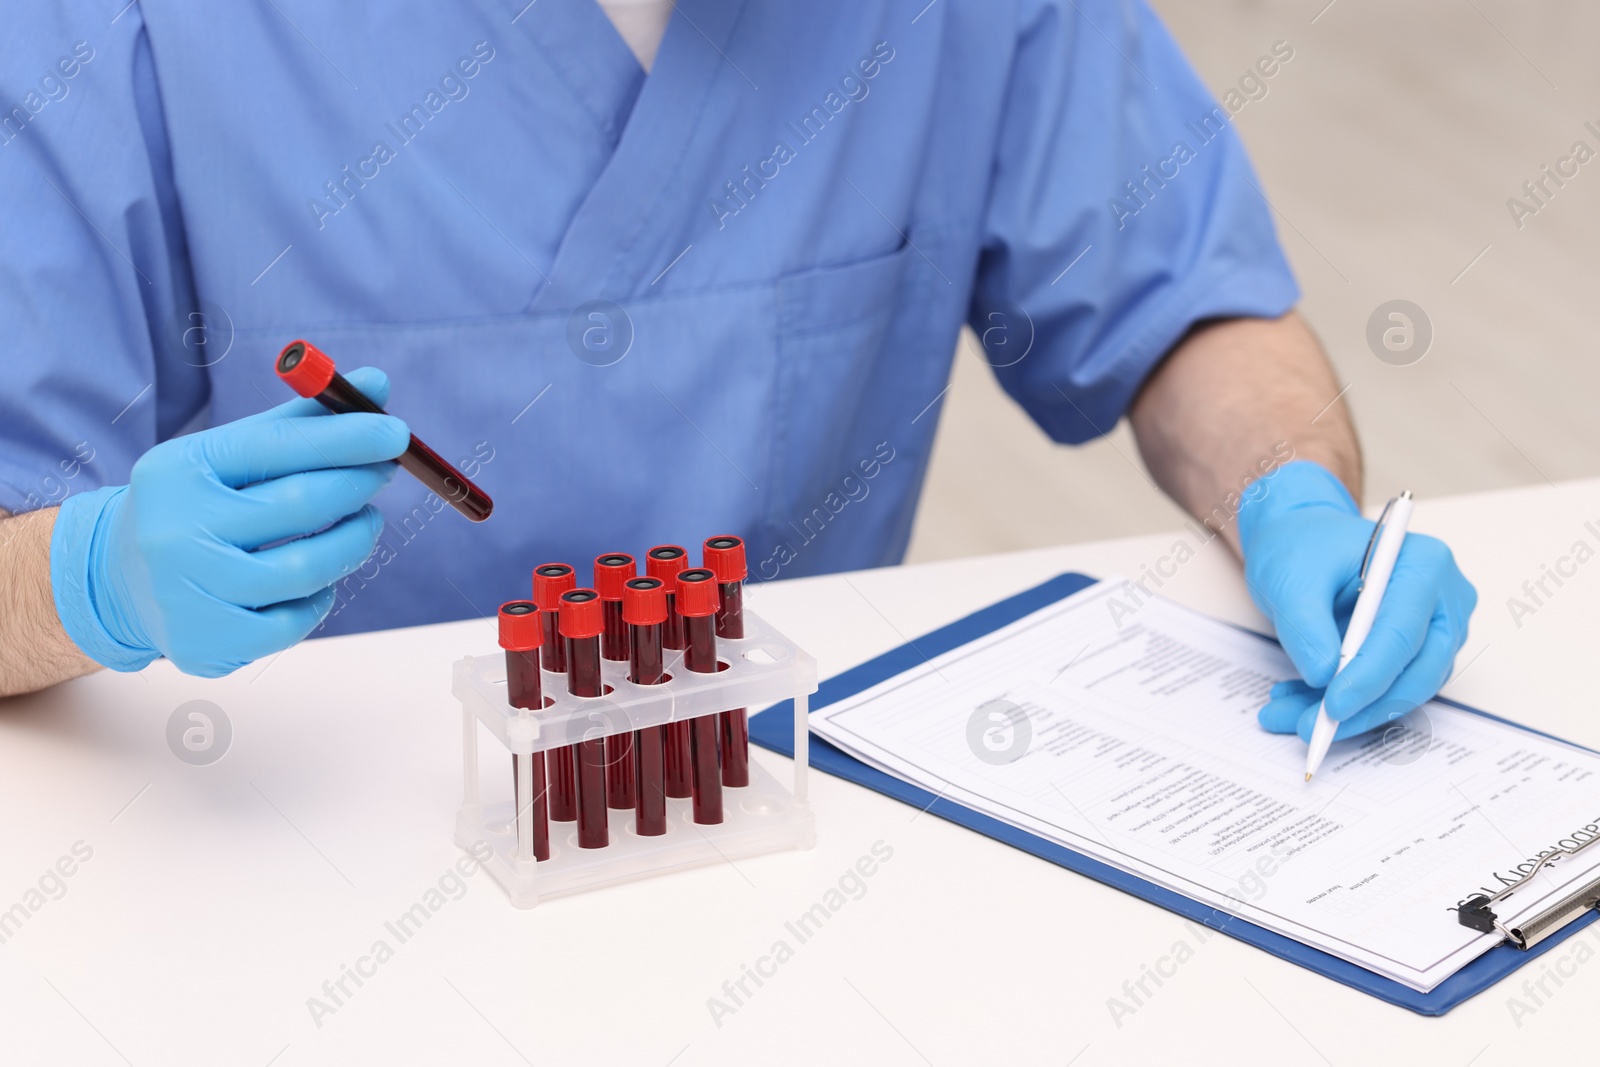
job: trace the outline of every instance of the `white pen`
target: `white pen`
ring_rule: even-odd
[[[1413,494],[1407,489],[1387,504],[1377,523],[1363,563],[1359,594],[1342,641],[1336,677],[1357,654],[1370,632],[1405,537],[1414,506]],[[1323,762],[1334,739],[1338,725],[1329,717],[1323,704],[1319,704],[1318,712],[1307,755],[1305,780],[1310,781]]]

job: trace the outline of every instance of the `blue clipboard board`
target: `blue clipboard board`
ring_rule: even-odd
[[[1503,943],[1467,965],[1427,994],[1345,961],[995,819],[864,764],[815,734],[810,739],[810,765],[884,794],[1113,887],[1389,1003],[1429,1016],[1442,1015],[1544,954],[1600,918],[1600,912],[1592,911],[1528,951]],[[1096,579],[1067,572],[1033,588],[996,603],[823,682],[810,705],[813,712],[921,664],[1092,585]],[[793,704],[787,700],[750,718],[750,737],[756,743],[787,756],[793,756]],[[1499,718],[1453,701],[1444,701],[1454,707],[1490,718]]]

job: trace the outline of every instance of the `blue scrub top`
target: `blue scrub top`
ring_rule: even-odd
[[[141,452],[182,431],[236,419],[289,398],[271,367],[281,345],[304,336],[345,366],[379,365],[394,383],[390,408],[495,497],[493,519],[473,526],[403,475],[377,499],[389,522],[374,558],[343,582],[326,633],[489,615],[502,600],[527,595],[532,565],[566,559],[585,575],[594,554],[735,531],[748,539],[753,580],[896,563],[905,549],[960,325],[973,324],[1004,388],[1058,442],[1080,442],[1112,428],[1146,375],[1194,322],[1215,316],[1279,316],[1298,297],[1255,178],[1231,124],[1145,3],[1085,0],[680,1],[648,78],[593,0],[331,4],[300,0],[240,0],[226,8],[153,0],[113,9],[60,2],[16,6],[0,47],[0,330],[6,350],[0,413],[0,507],[19,511],[126,478]]]

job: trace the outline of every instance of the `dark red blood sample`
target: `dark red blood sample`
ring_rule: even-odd
[[[666,734],[664,743],[665,773],[665,791],[668,796],[681,799],[692,796],[692,763],[690,751],[690,723],[686,720],[667,723],[665,727]]]
[[[603,602],[604,623],[602,655],[607,660],[620,661],[629,659],[628,637],[622,615],[625,583],[637,574],[635,559],[631,555],[624,553],[609,553],[597,557],[594,562],[594,588]]]
[[[704,567],[713,571],[719,586],[720,602],[716,618],[716,633],[719,638],[741,639],[745,636],[742,592],[747,573],[744,542],[738,537],[725,535],[706,539],[703,549]],[[748,716],[745,708],[724,711],[719,717],[722,784],[729,787],[749,786]]]
[[[332,359],[308,342],[297,340],[284,347],[276,363],[277,374],[301,396],[318,400],[327,409],[337,414],[356,412],[386,414],[384,409],[372,401],[337,373]],[[407,449],[398,459],[399,464],[474,523],[486,520],[493,511],[493,501],[460,471],[412,434]]]
[[[662,581],[667,589],[667,619],[663,629],[663,644],[666,649],[681,650],[685,647],[683,621],[676,609],[676,576],[689,567],[687,551],[679,545],[659,545],[650,549],[645,557],[647,574]],[[692,794],[689,722],[667,723],[665,740],[666,784],[667,795],[674,798],[689,798]]]
[[[589,849],[606,847],[609,843],[605,793],[606,750],[604,737],[578,741],[572,748],[575,754],[574,772],[576,787],[577,818],[579,847]]]
[[[589,589],[576,589],[561,595],[561,632],[567,641],[568,689],[574,696],[594,698],[604,694],[599,637],[604,627],[602,605],[597,592]],[[572,746],[579,844],[580,848],[601,848],[608,844],[606,801],[605,738],[583,739]]]
[[[657,685],[665,681],[663,631],[667,615],[665,585],[659,578],[645,577],[630,579],[625,586],[623,608],[630,639],[630,680],[639,685]],[[635,829],[640,836],[657,836],[666,833],[665,749],[667,726],[644,727],[634,732],[634,761],[636,782]]]
[[[576,785],[574,775],[575,753],[571,745],[547,750],[545,755],[547,768],[550,817],[552,821],[571,822],[576,819]]]
[[[597,557],[594,563],[594,587],[602,599],[604,624],[601,649],[602,658],[615,661],[627,661],[630,654],[627,628],[623,619],[624,583],[636,575],[636,565],[633,556],[625,553],[609,553]],[[636,800],[631,732],[623,732],[605,738],[607,802],[609,807],[616,809],[634,809]]]
[[[716,651],[715,617],[718,606],[718,592],[714,573],[702,568],[683,572],[678,576],[677,609],[683,618],[687,643],[683,662],[687,670],[696,673],[716,673],[720,669]],[[718,759],[718,715],[711,714],[689,720],[693,821],[702,824],[717,824],[723,821],[722,787]]]
[[[665,625],[664,642],[666,649],[679,650],[684,648],[684,634],[682,620],[675,609],[677,575],[690,567],[688,554],[681,545],[659,545],[650,549],[646,556],[646,575],[660,579],[664,583],[667,591],[667,607],[668,617]]]
[[[559,601],[562,594],[576,588],[576,576],[573,567],[563,563],[548,563],[535,568],[533,572],[533,599],[539,608],[544,641],[541,649],[542,663],[545,670],[564,674],[566,670],[565,643],[559,632]]]
[[[635,732],[635,766],[638,785],[635,812],[635,832],[641,836],[658,836],[666,833],[667,826],[664,781],[664,746],[666,731],[665,726],[653,726]]]
[[[608,807],[621,810],[630,810],[635,807],[636,797],[632,732],[625,731],[604,738],[604,750],[606,793]]]
[[[530,601],[514,601],[501,605],[498,616],[500,645],[505,651],[509,704],[520,709],[540,710],[544,707],[538,651],[542,643],[538,607]],[[550,859],[548,800],[546,793],[544,756],[535,752],[530,759],[532,796],[525,801],[520,790],[520,755],[513,754],[514,807],[519,843],[523,819],[530,819],[533,858],[540,861]]]
[[[561,563],[548,563],[535,568],[533,572],[533,599],[540,609],[540,622],[544,641],[541,650],[542,667],[547,671],[564,674],[567,668],[566,642],[559,629],[560,596],[576,587],[575,571],[571,566]],[[556,821],[569,822],[576,818],[573,770],[574,753],[569,745],[547,750],[546,760],[549,776],[549,796],[550,818]]]

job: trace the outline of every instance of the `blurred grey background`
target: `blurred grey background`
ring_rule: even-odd
[[[1366,449],[1368,505],[1406,486],[1425,497],[1600,475],[1600,369],[1594,357],[1600,234],[1600,156],[1579,167],[1519,226],[1506,202],[1545,174],[1581,140],[1600,154],[1600,98],[1600,3],[1583,0],[1153,0],[1212,92],[1225,93],[1278,41],[1287,41],[1295,55],[1233,119],[1262,177],[1283,244],[1304,290],[1301,308],[1331,355]],[[1106,438],[1076,449],[1054,446],[1000,390],[967,333],[957,357],[908,558],[928,560],[1175,529],[1184,516],[1148,482],[1125,423]],[[1419,362],[1397,366],[1378,359],[1366,343],[1367,321],[1378,306],[1395,298],[1415,302],[1433,324],[1432,346]]]

